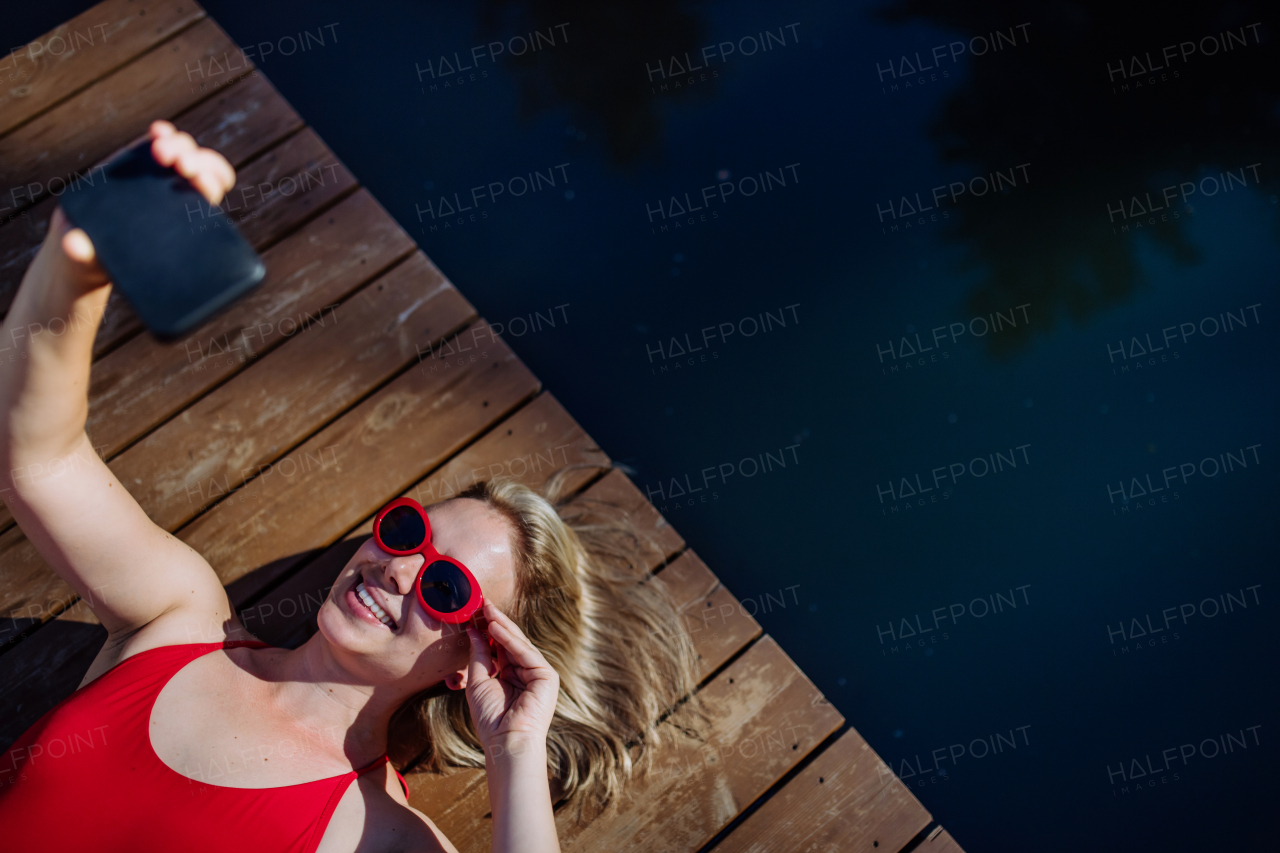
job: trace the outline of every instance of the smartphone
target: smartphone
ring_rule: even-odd
[[[161,341],[171,342],[185,335],[258,285],[266,275],[263,261],[226,216],[213,207],[183,175],[153,159],[150,138],[110,161],[101,171],[102,181],[82,182],[62,195],[60,204],[71,223],[88,233],[101,265],[150,332]]]

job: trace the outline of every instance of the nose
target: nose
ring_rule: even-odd
[[[413,554],[405,556],[390,556],[384,566],[384,574],[389,586],[401,595],[408,595],[412,590],[412,585],[426,558],[421,554]]]

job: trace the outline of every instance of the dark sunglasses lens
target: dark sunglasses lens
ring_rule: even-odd
[[[471,599],[472,592],[470,584],[465,574],[455,565],[447,561],[437,560],[428,566],[423,573],[421,581],[421,590],[424,601],[433,609],[442,613],[450,613],[458,611]]]
[[[397,551],[409,551],[422,545],[426,537],[426,528],[420,515],[409,506],[400,506],[393,509],[382,518],[378,530],[380,538],[391,549]]]

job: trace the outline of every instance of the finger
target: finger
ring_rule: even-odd
[[[223,187],[217,179],[206,173],[201,173],[192,180],[193,184],[212,207],[218,207],[224,195]]]
[[[550,669],[549,665],[544,657],[522,634],[518,633],[518,628],[514,630],[502,622],[490,622],[490,631],[498,642],[505,650],[508,658],[517,666],[533,669]]]
[[[185,132],[178,132],[155,139],[152,144],[152,152],[157,162],[164,166],[172,166],[181,155],[189,151],[193,151],[198,147],[193,137]]]
[[[58,205],[51,216],[49,229],[46,235],[46,240],[56,239],[60,242],[62,238],[70,227],[70,224],[61,206],[62,205]]]
[[[224,156],[218,152],[207,149],[202,149],[209,151],[213,158],[210,163],[216,175],[224,187],[224,191],[229,191],[236,185],[236,174],[234,169]]]
[[[208,148],[197,148],[180,153],[174,164],[175,170],[186,177],[194,179],[197,174],[206,173],[213,177],[227,190],[234,186],[234,170],[222,155]]]
[[[96,251],[87,234],[81,228],[75,228],[68,231],[62,238],[62,248],[67,257],[74,262],[87,265],[93,263],[96,258]]]
[[[496,667],[487,642],[480,631],[468,625],[467,632],[470,644],[468,667],[468,686],[478,685],[493,677]]]
[[[175,127],[171,122],[164,120],[154,120],[149,127],[149,133],[153,139],[171,135],[177,132]]]
[[[228,163],[218,154],[208,149],[198,149],[182,153],[174,163],[175,170],[189,179],[214,206],[220,202],[226,190],[234,185],[234,175]]]
[[[483,608],[483,613],[486,619],[490,621],[498,622],[505,625],[516,634],[522,637],[524,636],[518,625],[506,614],[496,606],[492,600],[485,600]]]

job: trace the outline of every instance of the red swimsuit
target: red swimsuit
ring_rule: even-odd
[[[270,851],[274,853],[314,853],[333,812],[353,779],[388,762],[386,755],[365,768],[329,778],[283,787],[251,789],[207,785],[185,777],[163,763],[152,749],[149,733],[150,712],[162,688],[184,665],[198,657],[223,648],[268,645],[254,640],[159,647],[131,656],[47,712],[0,757],[0,847],[13,853],[66,850],[129,853],[172,850],[193,853]]]

